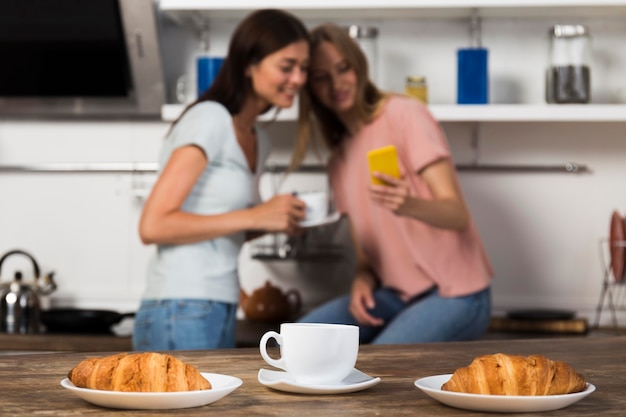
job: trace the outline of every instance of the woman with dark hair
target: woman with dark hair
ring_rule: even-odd
[[[351,294],[326,303],[303,317],[300,321],[354,324],[359,326],[362,343],[417,343],[476,339],[488,328],[491,313],[490,285],[492,270],[462,194],[444,133],[423,104],[413,98],[381,92],[369,79],[366,58],[359,47],[342,28],[327,23],[312,31],[310,75],[301,101],[300,142],[305,145],[315,126],[330,150],[329,177],[337,209],[348,216],[354,238],[357,262]],[[367,156],[368,151],[394,144],[399,156],[401,179],[380,173],[373,174],[383,185],[372,185]],[[300,152],[294,156],[294,164],[303,158]],[[309,108],[314,116],[311,124]]]
[[[160,156],[161,168],[158,179],[144,207],[139,226],[140,237],[145,244],[157,244],[157,251],[148,268],[146,289],[136,316],[132,340],[134,350],[170,350],[228,348],[235,346],[235,324],[239,295],[237,262],[241,247],[250,233],[279,232],[290,234],[299,234],[298,224],[304,217],[304,203],[289,194],[276,196],[261,204],[257,184],[269,152],[269,141],[255,127],[256,118],[273,107],[286,108],[291,106],[300,89],[306,82],[309,58],[309,35],[302,22],[292,15],[278,10],[261,10],[252,13],[241,22],[233,33],[226,58],[212,86],[186,109],[167,134]]]

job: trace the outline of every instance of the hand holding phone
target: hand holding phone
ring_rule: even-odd
[[[373,175],[374,172],[380,172],[396,178],[401,178],[396,147],[392,145],[384,147],[372,150],[367,153],[368,160],[372,184],[383,185],[386,183]]]

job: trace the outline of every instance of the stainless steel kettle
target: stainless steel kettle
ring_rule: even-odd
[[[53,278],[53,272],[51,272],[44,277],[42,283],[39,266],[33,257],[25,251],[19,250],[13,250],[0,257],[0,270],[5,259],[10,256],[16,254],[20,254],[29,258],[33,264],[34,278],[34,284],[24,284],[22,280],[23,276],[21,271],[16,271],[12,282],[0,285],[0,332],[5,333],[18,333],[22,334],[37,333],[40,331],[40,309],[39,295],[47,295],[53,292],[57,288]]]

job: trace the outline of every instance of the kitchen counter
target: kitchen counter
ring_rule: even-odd
[[[348,394],[326,395],[306,395],[290,394],[272,390],[257,382],[258,368],[267,367],[256,348],[246,348],[210,351],[187,351],[173,352],[177,357],[197,367],[200,371],[237,376],[243,380],[243,385],[229,395],[210,405],[171,412],[156,411],[114,410],[91,405],[60,386],[60,382],[71,368],[81,360],[95,355],[88,353],[66,353],[7,356],[0,357],[0,389],[3,393],[1,403],[2,415],[21,416],[45,415],[50,416],[107,416],[126,417],[171,415],[205,416],[209,413],[222,416],[263,416],[268,415],[291,416],[370,416],[375,415],[398,416],[410,415],[441,416],[495,415],[467,411],[446,406],[430,398],[414,386],[414,380],[427,376],[451,373],[458,367],[466,366],[475,356],[498,352],[526,355],[540,353],[552,358],[569,362],[597,388],[594,393],[567,408],[550,412],[550,416],[623,416],[626,408],[626,397],[622,393],[626,380],[626,336],[596,338],[571,338],[515,340],[487,340],[472,342],[383,346],[367,345],[361,346],[357,367],[368,375],[381,377],[381,383],[366,390]],[[542,413],[516,415],[536,416]]]
[[[54,351],[75,352],[116,351],[130,351],[132,348],[130,336],[118,336],[114,334],[66,334],[50,333],[22,335],[18,334],[6,334],[0,333],[0,354],[8,352],[12,354],[21,351],[45,351],[50,352]],[[247,320],[237,320],[237,347],[257,347],[261,337],[266,331],[273,330],[278,331],[279,323],[271,322],[255,322]]]

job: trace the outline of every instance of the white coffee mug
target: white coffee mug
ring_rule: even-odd
[[[359,326],[335,324],[309,323],[283,323],[280,327],[280,333],[270,331],[264,334],[260,341],[260,354],[268,364],[286,371],[290,377],[299,383],[313,385],[330,385],[339,383],[354,369],[358,355],[359,345]],[[267,352],[267,343],[271,338],[275,339],[280,347],[280,359],[275,359],[269,356]]]
[[[324,220],[328,215],[328,209],[329,203],[327,193],[322,191],[309,191],[307,192],[299,192],[296,194],[297,198],[303,201],[306,205],[306,214],[303,223],[306,223]]]

